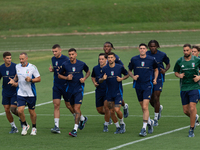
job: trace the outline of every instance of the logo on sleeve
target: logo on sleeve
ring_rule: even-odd
[[[111,75],[114,76],[114,71],[111,71]]]
[[[141,66],[144,66],[145,64],[145,62],[141,62]]]
[[[192,67],[195,67],[195,63],[192,63]]]
[[[72,71],[75,72],[76,68],[74,67],[72,67]]]
[[[9,71],[7,69],[6,74],[7,75],[9,75]]]

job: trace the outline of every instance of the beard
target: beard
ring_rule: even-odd
[[[185,55],[183,56],[187,58],[190,57],[191,54],[187,55]]]

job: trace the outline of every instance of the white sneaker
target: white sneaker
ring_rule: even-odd
[[[37,131],[38,130],[34,127],[33,127],[30,135],[36,135]]]
[[[196,128],[196,126],[199,126],[199,120],[198,122],[199,116],[197,113],[196,116],[194,128]]]
[[[30,127],[27,123],[27,127],[26,125],[23,125],[23,129],[22,130],[21,135],[26,135],[28,130],[29,130]]]
[[[161,117],[161,113],[163,109],[163,106],[161,104],[160,107],[158,117],[158,121]]]

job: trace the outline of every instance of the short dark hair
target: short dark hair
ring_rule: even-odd
[[[148,47],[150,47],[151,43],[155,43],[156,47],[160,48],[160,46],[158,42],[159,41],[153,40],[151,40],[150,42],[149,40]]]
[[[7,56],[11,56],[11,53],[9,52],[4,52],[3,54],[3,58],[5,58]]]
[[[28,56],[26,52],[22,52],[22,53],[19,54],[21,55],[25,55],[27,58]]]
[[[107,56],[112,55],[115,57],[115,53],[111,52],[110,51],[107,55]]]
[[[104,53],[100,53],[99,56],[104,56],[107,60],[107,55]]]
[[[139,46],[140,47],[141,46],[145,46],[147,49],[148,47],[145,43],[141,43]]]
[[[195,45],[193,45],[192,48],[194,48],[198,50],[200,53],[200,47]]]
[[[53,45],[52,49],[61,48],[59,44],[54,44],[56,45]]]
[[[191,48],[191,45],[189,44],[184,44],[183,47],[187,47]]]
[[[69,52],[73,52],[72,51],[76,52],[76,49],[75,48],[71,48],[67,51]]]
[[[115,49],[112,43],[108,41],[103,44],[105,45],[106,44],[110,44],[113,50],[114,49]]]

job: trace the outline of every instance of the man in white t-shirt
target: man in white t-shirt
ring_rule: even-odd
[[[36,66],[27,62],[28,58],[27,54],[23,52],[19,55],[20,63],[16,65],[16,77],[14,80],[12,79],[11,78],[9,84],[15,84],[15,81],[18,80],[18,86],[19,88],[17,94],[17,99],[18,113],[23,125],[23,129],[22,130],[21,135],[26,135],[28,130],[30,127],[26,121],[25,118],[24,110],[26,105],[27,104],[30,115],[30,116],[32,123],[32,130],[30,135],[36,135],[37,130],[36,127],[36,115],[35,111],[36,97],[36,91],[35,84],[33,83],[40,82],[41,80],[40,75],[38,71]]]

